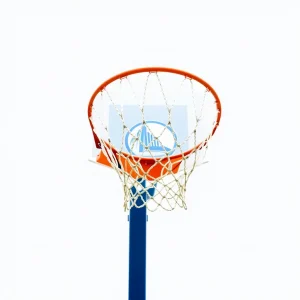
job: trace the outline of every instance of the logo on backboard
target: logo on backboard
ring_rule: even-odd
[[[129,153],[135,155],[146,157],[159,157],[173,154],[175,150],[176,146],[177,137],[175,133],[172,128],[163,123],[155,121],[147,121],[144,123],[139,123],[132,127],[125,137],[125,145]]]

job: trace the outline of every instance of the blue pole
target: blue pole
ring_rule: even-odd
[[[146,233],[147,213],[147,209],[145,204],[142,208],[138,208],[134,206],[130,209],[129,218],[129,300],[146,300]],[[137,207],[143,204],[147,199],[147,193],[143,192],[138,198],[136,202]],[[139,182],[145,189],[146,185],[146,181],[144,179],[140,179]],[[132,194],[135,195],[137,190],[133,186],[131,189]]]

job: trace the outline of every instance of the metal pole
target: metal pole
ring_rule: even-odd
[[[130,209],[129,218],[129,300],[146,300],[146,235],[147,213],[147,209],[145,205],[140,208],[134,206]],[[147,199],[147,193],[143,192],[136,201],[136,205],[139,206],[143,204]],[[144,179],[140,179],[139,182],[145,189],[146,185],[146,181]],[[136,194],[136,188],[132,186],[132,195]]]

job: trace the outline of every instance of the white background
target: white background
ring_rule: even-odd
[[[300,196],[299,119],[300,46],[299,23],[294,7],[287,4],[280,10],[277,3],[272,4],[281,14],[271,16],[268,5],[239,7],[242,14],[222,16],[182,16],[173,14],[130,16],[131,8],[122,3],[121,9],[127,9],[125,15],[105,15],[99,3],[99,17],[19,17],[16,21],[16,110],[13,117],[8,114],[7,119],[15,118],[14,128],[17,132],[19,146],[16,155],[16,275],[14,288],[5,290],[1,299],[34,300],[62,300],[127,299],[128,227],[127,217],[122,208],[122,188],[114,171],[86,162],[91,153],[92,136],[87,119],[87,104],[92,93],[102,81],[119,72],[136,67],[158,65],[179,68],[196,74],[212,85],[219,95],[223,106],[223,117],[210,149],[210,163],[199,168],[192,176],[188,186],[187,199],[188,210],[150,213],[148,225],[148,248],[147,299],[260,300],[300,300]],[[189,4],[180,3],[187,10]]]

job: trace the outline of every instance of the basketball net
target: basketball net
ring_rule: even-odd
[[[220,103],[215,93],[208,84],[196,80],[183,73],[164,71],[158,69],[128,74],[117,78],[100,88],[94,94],[90,103],[90,120],[94,133],[95,140],[100,151],[96,161],[109,165],[116,171],[124,189],[124,209],[127,210],[134,206],[138,208],[146,206],[148,210],[154,211],[160,208],[167,210],[174,210],[177,206],[186,209],[185,194],[188,181],[196,166],[201,165],[204,161],[209,142],[220,120]],[[176,140],[174,125],[173,108],[177,105],[183,103],[187,105],[189,113],[188,135],[180,141]],[[154,99],[158,103],[165,106],[167,118],[164,125],[158,130],[154,130],[145,113],[145,106],[153,103]],[[122,137],[117,150],[109,131],[108,109],[110,105],[118,116],[121,125]],[[123,112],[124,105],[129,103],[139,106],[140,122],[139,130],[132,130]],[[166,145],[164,137],[174,135],[175,142],[172,149]],[[130,139],[126,151],[125,138]]]

